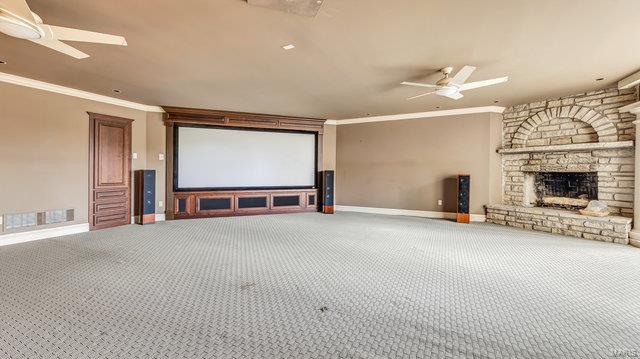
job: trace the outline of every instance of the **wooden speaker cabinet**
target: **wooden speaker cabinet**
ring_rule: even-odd
[[[469,209],[470,207],[470,175],[462,174],[458,175],[457,182],[457,214],[456,219],[458,223],[469,223],[470,219]]]
[[[136,170],[134,173],[135,191],[134,208],[134,213],[135,223],[140,224],[148,224],[155,223],[155,181],[156,175],[155,170]]]

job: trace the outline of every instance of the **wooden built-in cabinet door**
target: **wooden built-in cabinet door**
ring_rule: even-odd
[[[89,187],[89,221],[91,230],[118,226],[131,223],[131,129],[133,120],[111,116],[89,113],[90,119],[90,151],[89,156],[90,160],[89,173],[90,180]]]

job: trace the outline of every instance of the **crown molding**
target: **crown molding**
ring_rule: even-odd
[[[402,114],[357,118],[337,120],[327,120],[324,124],[333,125],[343,125],[365,123],[404,120],[437,117],[460,115],[483,113],[503,113],[506,107],[496,106],[485,106],[481,107],[461,108],[458,109],[442,110],[425,112]]]
[[[90,100],[129,108],[149,112],[164,112],[162,108],[158,106],[152,106],[124,100],[112,97],[97,94],[85,91],[58,85],[6,73],[0,72],[0,82],[23,86],[56,93]]]

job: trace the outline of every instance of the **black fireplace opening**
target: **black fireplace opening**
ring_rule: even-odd
[[[586,207],[589,201],[598,199],[598,179],[597,172],[537,172],[535,175],[535,193],[539,206],[546,207],[555,207],[571,209],[577,209]]]

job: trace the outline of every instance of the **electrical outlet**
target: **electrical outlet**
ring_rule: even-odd
[[[443,205],[443,201],[442,200],[438,200],[437,202],[438,206],[442,206]]]
[[[161,152],[158,156],[158,160],[163,161],[165,159],[165,155],[162,153]]]
[[[138,154],[137,153],[133,153],[132,155],[132,159],[138,159]]]
[[[163,207],[163,201],[161,200],[159,201],[158,202],[158,207]]]

